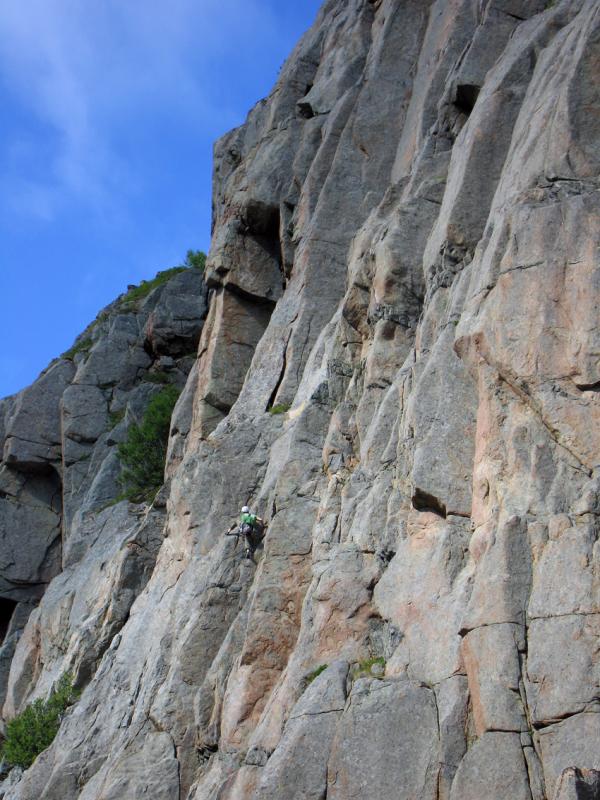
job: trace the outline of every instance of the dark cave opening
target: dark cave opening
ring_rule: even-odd
[[[469,116],[473,109],[477,100],[480,90],[479,86],[472,84],[461,84],[456,87],[456,94],[454,104],[461,112]]]
[[[0,598],[0,643],[3,643],[9,628],[14,611],[17,605],[16,601],[6,598]]]
[[[416,487],[413,493],[412,500],[412,505],[415,510],[433,513],[446,519],[447,514],[445,504],[436,497]]]
[[[305,99],[308,95],[313,87],[312,82],[306,85],[304,97],[297,101],[296,105],[299,118],[310,119],[315,116],[315,114],[310,102]]]
[[[286,286],[286,277],[283,264],[284,260],[280,231],[281,223],[281,213],[278,205],[273,205],[256,200],[250,200],[245,207],[242,218],[246,228],[246,235],[251,236],[259,247],[263,250],[267,257],[275,262],[280,273],[282,288]]]

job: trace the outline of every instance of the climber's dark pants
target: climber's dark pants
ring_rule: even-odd
[[[244,536],[246,547],[248,551],[253,554],[255,549],[255,546],[253,534],[253,530],[252,526],[248,524],[244,524],[241,529]]]

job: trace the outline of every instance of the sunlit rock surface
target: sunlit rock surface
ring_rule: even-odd
[[[9,630],[0,671],[8,717],[70,668],[86,691],[64,719],[56,741],[4,795],[11,800],[324,800],[482,800],[565,800],[598,797],[600,760],[598,515],[600,511],[600,329],[598,323],[600,221],[600,2],[596,0],[326,0],[315,24],[294,50],[270,96],[215,147],[213,240],[206,273],[210,305],[193,367],[174,416],[166,486],[154,508],[110,506],[118,470],[111,443],[123,436],[128,419],[107,431],[110,412],[142,409],[152,387],[138,379],[174,346],[177,369],[183,352],[168,304],[158,300],[152,320],[117,316],[96,331],[90,352],[55,364],[28,392],[39,413],[31,420],[26,394],[3,401],[0,428],[5,441],[0,525],[3,535],[2,597],[20,605],[42,599],[19,636]],[[251,562],[224,532],[246,502],[269,522],[265,540]],[[14,554],[14,530],[28,543]]]

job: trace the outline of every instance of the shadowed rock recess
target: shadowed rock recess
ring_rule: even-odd
[[[111,306],[74,360],[58,359],[31,388],[0,405],[0,434],[4,444],[0,491],[1,611],[6,616],[0,671],[5,720],[71,670],[84,693],[63,720],[57,738],[19,781],[7,779],[5,800],[566,800],[600,797],[599,519],[600,509],[600,269],[600,1],[590,0],[328,0],[284,67],[270,96],[215,146],[213,240],[206,272],[208,307],[196,358],[189,357],[203,323],[205,291],[190,270],[180,274],[130,314]],[[174,414],[164,488],[151,508],[117,502],[115,444],[158,386],[143,378],[160,368],[185,387]],[[224,533],[244,502],[269,521],[267,536],[251,562]]]

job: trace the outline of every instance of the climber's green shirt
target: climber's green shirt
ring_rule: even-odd
[[[256,515],[251,513],[245,513],[241,514],[241,524],[248,524],[254,527],[257,519]]]

